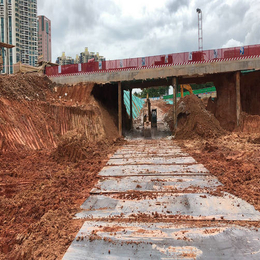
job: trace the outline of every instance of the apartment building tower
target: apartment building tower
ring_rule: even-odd
[[[37,27],[37,0],[0,0],[0,41],[6,43],[10,44],[15,45],[14,49],[4,51],[2,48],[2,53],[4,64],[4,68],[2,72],[13,73],[13,69],[12,65],[19,62],[33,66],[36,66],[38,59],[38,50]]]
[[[38,60],[41,61],[50,61],[51,63],[51,21],[46,17],[42,15],[37,17],[38,27]]]
[[[85,47],[85,51],[80,53],[80,55],[77,54],[75,59],[74,59],[71,57],[65,55],[65,52],[62,52],[62,56],[58,57],[57,58],[56,63],[60,65],[78,64],[81,63],[87,63],[90,61],[105,61],[105,59],[104,57],[99,55],[99,52],[95,53],[96,52],[89,52],[88,47]]]

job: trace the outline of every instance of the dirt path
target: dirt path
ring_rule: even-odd
[[[167,140],[139,140],[131,141],[114,154],[99,174],[100,180],[91,192],[91,196],[81,205],[82,211],[77,213],[75,217],[86,220],[63,258],[64,259],[181,259],[259,259],[260,236],[253,224],[260,221],[260,212],[256,211],[254,207],[245,201],[219,189],[222,185],[203,165],[196,162],[193,157],[183,151],[175,142]]]

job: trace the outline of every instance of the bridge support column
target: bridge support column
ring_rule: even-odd
[[[176,132],[177,128],[177,77],[173,77],[172,81],[173,91],[173,125],[174,123],[173,127],[174,133]]]
[[[241,108],[241,104],[240,87],[240,71],[237,71],[236,74],[236,112],[237,122],[237,126],[241,125],[240,124],[240,120]]]
[[[121,82],[118,82],[118,128],[119,136],[122,136],[122,87]]]
[[[130,126],[132,130],[133,124],[133,112],[132,109],[133,111],[132,104],[133,106],[132,101],[132,90],[131,88],[129,92],[130,98]]]

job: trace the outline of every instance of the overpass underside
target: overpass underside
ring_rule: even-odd
[[[100,86],[104,86],[106,90],[113,88],[117,88],[118,98],[118,124],[119,134],[122,135],[123,131],[123,90],[128,90],[132,91],[133,88],[144,88],[160,86],[168,86],[172,85],[174,89],[173,93],[174,105],[174,126],[177,127],[176,102],[177,85],[195,83],[200,84],[209,82],[213,82],[217,91],[217,99],[209,103],[208,108],[215,116],[219,120],[222,127],[227,130],[232,131],[236,128],[241,126],[241,116],[242,112],[252,115],[260,115],[260,108],[259,104],[260,96],[260,58],[216,62],[196,63],[189,63],[185,65],[173,66],[160,66],[152,68],[128,69],[98,73],[88,73],[77,75],[66,75],[51,77],[52,81],[63,84],[75,84],[81,82],[93,82]],[[130,121],[132,121],[132,115],[130,115]]]

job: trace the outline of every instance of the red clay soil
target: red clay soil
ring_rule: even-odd
[[[218,177],[219,181],[224,184],[223,190],[233,194],[245,200],[254,206],[258,210],[260,210],[260,134],[233,133],[213,139],[202,140],[200,139],[187,140],[179,142],[179,145],[183,147],[200,163],[204,164],[207,169],[213,174]]]
[[[51,83],[48,78],[32,74],[28,75],[4,76],[0,78],[0,259],[61,259],[84,221],[73,219],[74,214],[80,210],[80,206],[89,195],[90,191],[97,181],[97,175],[108,159],[121,144],[114,121],[112,116],[101,107],[91,94],[94,84],[80,84],[76,86],[60,86]]]
[[[37,100],[46,101],[52,93],[48,91],[55,85],[46,77],[44,77],[37,74],[26,74],[28,75],[20,74],[15,75],[10,75],[2,76],[1,74],[0,81],[0,96],[8,99],[17,100],[26,100],[30,101],[33,100]]]
[[[188,95],[179,100],[177,104],[177,119],[178,123],[177,130],[175,134],[175,139],[182,139],[205,138],[211,138],[218,137],[225,134],[226,132],[220,125],[218,121],[211,112],[207,111],[204,104],[201,99],[200,99],[195,95]],[[166,117],[166,119],[173,132],[173,109],[171,109]]]
[[[246,113],[243,112],[241,116],[241,121],[240,119],[241,126],[239,130],[240,130],[245,133],[260,133],[260,116],[258,115],[250,115]]]
[[[53,151],[17,152],[3,153],[0,157],[0,240],[0,259],[61,259],[83,223],[81,220],[73,220],[74,214],[79,211],[80,206],[89,195],[89,192],[98,180],[97,174],[105,164],[109,157],[117,149],[118,143],[92,145],[89,149],[85,160],[74,163],[69,162],[65,160],[61,162],[56,160],[52,155]]]
[[[225,185],[219,189],[233,194],[245,200],[254,206],[258,210],[260,210],[260,133],[259,135],[260,120],[258,115],[248,115],[242,112],[241,121],[241,126],[236,133],[229,133],[224,131],[220,126],[216,118],[209,112],[205,110],[205,104],[195,96],[191,95],[186,97],[178,102],[178,127],[176,135],[176,139],[182,139],[178,143],[195,158],[198,163],[205,164],[203,165]]]
[[[16,76],[10,76],[10,83],[7,77],[1,78],[0,83],[0,150],[8,151],[44,149],[49,149],[56,148],[62,137],[66,132],[77,130],[78,134],[85,135],[90,142],[97,142],[107,138],[117,138],[117,130],[111,135],[107,136],[106,126],[103,122],[104,118],[113,122],[113,118],[110,114],[103,116],[102,109],[91,94],[94,84],[81,84],[74,86],[65,86],[64,89],[68,92],[64,92],[63,87],[54,85],[47,78],[35,75],[18,75]]]

